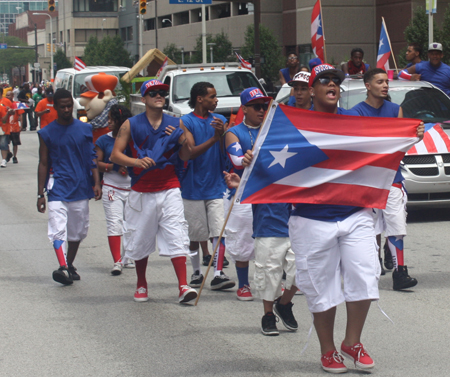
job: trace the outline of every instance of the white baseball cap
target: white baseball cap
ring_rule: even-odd
[[[441,51],[442,53],[443,49],[442,44],[440,43],[432,42],[434,43],[429,44],[428,51]]]

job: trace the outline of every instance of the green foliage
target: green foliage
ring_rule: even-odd
[[[73,65],[69,60],[62,49],[58,49],[54,55],[53,57],[54,63],[56,63],[57,67],[57,71],[58,70],[66,68],[71,68],[74,66]],[[56,70],[55,74],[57,72]]]
[[[233,55],[232,44],[227,35],[222,31],[221,33],[214,36],[210,34],[207,34],[206,39],[206,43],[216,43],[213,47],[213,62],[232,62],[237,60]],[[202,38],[203,37],[199,36],[196,41],[196,45],[194,51],[191,61],[193,63],[202,63]],[[211,63],[210,54],[210,46],[207,46],[207,63]]]
[[[261,73],[263,78],[267,81],[276,81],[278,78],[279,70],[285,66],[285,58],[283,57],[281,48],[275,36],[271,30],[263,25],[260,25],[260,54],[261,58],[264,58],[265,63],[261,65]],[[241,54],[247,61],[249,58],[254,56],[254,25],[249,25],[245,33],[245,43],[242,49]]]
[[[24,66],[35,61],[35,51],[31,49],[14,49],[7,47],[9,48],[0,50],[0,68],[3,72],[10,73],[13,67],[17,67]],[[27,46],[27,43],[23,41],[17,37],[11,36],[5,36],[4,42],[8,44],[8,46]],[[3,36],[1,40],[3,41]]]
[[[405,38],[408,44],[416,42],[420,44],[423,49],[423,53],[420,59],[427,60],[428,40],[428,26],[429,28],[428,15],[423,7],[417,7],[414,12],[413,18],[411,19],[410,23],[406,28],[404,32]],[[397,59],[398,63],[398,67],[405,67],[407,63],[405,56],[406,51],[406,47],[402,49]],[[434,36],[436,41],[440,40],[441,36],[441,32],[435,22],[433,25],[434,32],[433,30]],[[449,33],[446,38],[450,37]],[[448,9],[446,13],[447,16]]]
[[[173,42],[172,44],[168,44],[163,50],[163,53],[176,63],[179,64],[181,63],[181,51]]]
[[[444,18],[440,32],[437,35],[437,39],[435,36],[435,41],[442,43],[443,47],[444,55],[443,59],[444,63],[449,64],[450,64],[450,6],[447,6],[446,10],[445,11]]]
[[[100,41],[95,37],[90,38],[85,48],[83,60],[88,66],[95,66],[99,65],[112,66],[119,66],[132,67],[133,63],[129,53],[124,47],[122,39],[118,36],[111,37],[107,36]]]

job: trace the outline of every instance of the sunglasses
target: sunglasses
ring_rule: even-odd
[[[288,57],[288,60],[295,60],[299,58],[296,56],[291,56],[293,57]]]
[[[254,111],[260,111],[262,109],[265,111],[267,111],[268,107],[268,104],[255,104],[251,105],[247,105],[248,107],[252,107],[256,110]]]
[[[166,92],[168,91],[162,90],[156,90],[154,91],[150,91],[146,94],[148,95],[152,98],[156,97],[158,94],[162,97],[166,97],[168,93]]]
[[[334,81],[332,82],[339,86],[341,84],[341,80],[337,77],[322,77],[318,79],[321,84],[326,85],[330,83],[330,81]]]

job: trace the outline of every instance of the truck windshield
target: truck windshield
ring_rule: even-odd
[[[217,97],[233,97],[238,96],[245,88],[256,87],[262,89],[260,84],[252,73],[243,71],[241,72],[234,72],[215,71],[211,72],[203,72],[188,74],[183,74],[175,76],[173,86],[172,94],[174,102],[185,101],[190,98],[190,90],[195,83],[203,81],[213,84],[217,93]]]

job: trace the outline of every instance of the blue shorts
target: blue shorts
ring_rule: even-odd
[[[1,135],[0,138],[0,150],[9,150],[9,145],[10,139],[9,135]]]

